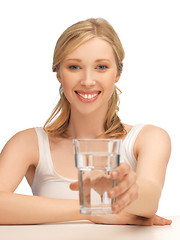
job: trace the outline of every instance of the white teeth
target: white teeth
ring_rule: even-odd
[[[86,99],[90,99],[98,95],[100,93],[94,94],[82,94],[77,92],[80,96]]]

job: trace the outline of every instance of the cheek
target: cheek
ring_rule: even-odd
[[[68,101],[71,102],[70,97],[70,91],[72,88],[72,81],[70,81],[70,79],[68,75],[69,74],[67,74],[63,72],[61,73],[61,77],[60,81],[62,85],[64,94]]]
[[[67,71],[62,71],[61,76],[61,83],[63,86],[64,91],[66,88],[71,88],[72,82],[71,80],[72,78],[69,73],[65,72]]]
[[[71,84],[71,81],[63,81],[62,85],[63,87],[63,91],[65,96],[70,103],[71,101],[72,95],[72,91],[71,91],[73,87]]]
[[[109,73],[108,73],[103,80],[103,84],[105,89],[111,91],[113,90],[111,89],[114,89],[116,77],[115,78],[115,73],[113,72]]]
[[[68,86],[70,87],[76,84],[80,77],[79,78],[79,74],[72,73],[68,71],[64,70],[65,71],[62,71],[61,75],[62,83],[64,86]]]
[[[107,74],[105,79],[102,80],[104,80],[103,85],[104,89],[104,93],[106,97],[106,98],[108,101],[111,97],[114,91],[116,76],[114,72],[111,72]]]

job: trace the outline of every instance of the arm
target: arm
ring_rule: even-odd
[[[35,224],[53,222],[68,221],[75,220],[79,220],[85,218],[79,212],[79,202],[76,200],[54,199],[34,196],[29,196],[17,194],[13,193],[16,188],[19,184],[22,179],[25,175],[29,167],[33,165],[36,166],[38,161],[38,146],[36,134],[33,128],[19,133],[14,136],[10,140],[5,146],[0,155],[0,220],[0,224]]]
[[[110,216],[97,216],[91,217],[91,221],[94,221],[95,223],[112,224],[126,224],[145,225],[149,226],[154,225],[170,225],[173,221],[155,215],[157,210],[159,201],[164,183],[166,169],[170,155],[171,149],[171,142],[169,137],[167,133],[163,130],[159,128],[152,126],[145,126],[138,136],[134,146],[134,151],[137,161],[137,169],[136,173],[132,172],[128,164],[121,164],[121,166],[115,170],[116,174],[111,176],[120,180],[118,187],[113,188],[114,192],[114,196],[116,196],[118,200],[118,208],[116,209],[112,206],[117,214]],[[112,195],[109,193],[110,197]]]
[[[123,180],[120,182],[118,187],[114,188],[115,194],[119,199],[119,209],[115,209],[117,213],[124,208],[126,212],[131,214],[140,216],[150,218],[155,214],[158,208],[158,205],[165,178],[166,169],[170,155],[171,149],[171,144],[170,139],[167,133],[163,130],[157,127],[151,126],[149,125],[144,127],[138,136],[134,146],[134,152],[137,158],[137,167],[136,174],[132,177],[133,173],[129,171],[127,175],[124,175],[124,182]],[[123,167],[120,166],[117,172],[118,172],[117,178],[121,178],[123,174]],[[138,195],[137,199],[133,201],[132,197],[133,197],[137,190]],[[126,194],[122,194],[121,190],[126,191]],[[128,168],[124,166],[125,169]],[[127,205],[130,203],[129,207]]]
[[[78,220],[82,220],[86,218],[79,213],[79,200],[61,199],[55,199],[33,196],[21,195],[12,193],[4,192],[0,191],[0,224],[39,224],[55,222],[60,222]]]
[[[167,165],[170,157],[171,149],[171,143],[169,135],[164,130],[157,127],[151,126],[146,126],[142,131],[137,140],[135,147],[137,150],[137,168],[136,172],[138,188],[139,189],[138,194],[139,196],[137,200],[129,206],[126,210],[127,211],[136,215],[147,217],[152,217],[157,211],[162,189],[164,184]]]

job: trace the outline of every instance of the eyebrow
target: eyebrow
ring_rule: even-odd
[[[81,59],[73,58],[69,58],[71,59],[67,59],[64,61],[77,61],[81,62]]]
[[[64,60],[67,61],[75,61],[82,62],[82,60],[77,58],[71,58],[69,59]],[[110,62],[110,60],[108,59],[98,59],[94,62],[99,62],[103,61]]]

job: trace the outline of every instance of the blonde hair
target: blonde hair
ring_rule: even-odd
[[[95,18],[91,18],[84,21],[81,21],[71,26],[65,30],[58,40],[55,47],[53,60],[53,64],[52,68],[53,72],[57,72],[62,61],[66,56],[83,43],[95,37],[97,37],[108,42],[112,47],[114,51],[115,55],[118,72],[121,73],[123,67],[124,51],[122,45],[118,36],[111,25],[105,20],[101,18],[93,19]],[[44,125],[44,130],[49,134],[54,136],[69,137],[67,131],[69,123],[71,111],[70,104],[66,98],[63,91],[62,84],[60,87],[60,99],[58,103],[54,109],[51,115]],[[104,132],[100,135],[96,137],[102,136],[106,138],[118,137],[125,134],[126,132],[123,125],[120,120],[117,114],[119,107],[119,97],[117,91],[121,92],[115,85],[114,91],[109,101],[108,106],[108,110],[105,118],[104,125]]]

